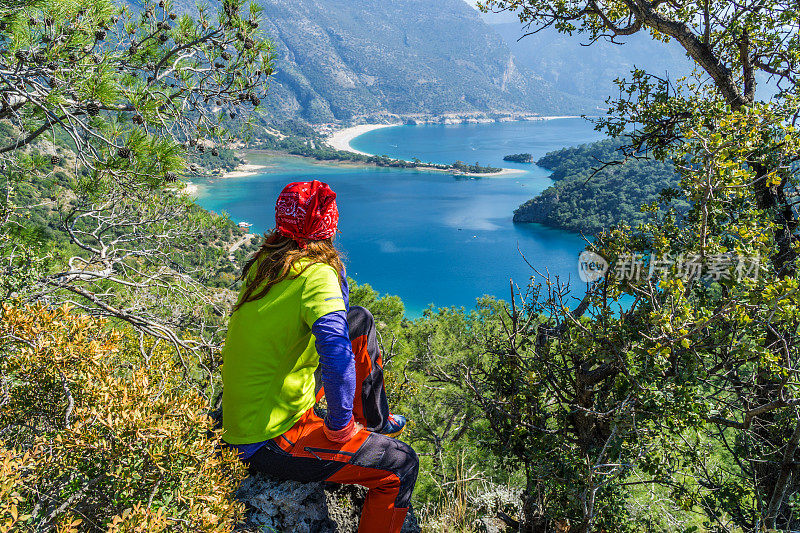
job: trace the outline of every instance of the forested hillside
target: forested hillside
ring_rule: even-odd
[[[551,227],[592,234],[622,222],[635,226],[649,218],[650,214],[639,209],[644,205],[657,201],[661,192],[666,189],[677,190],[680,180],[671,163],[650,158],[641,160],[631,159],[619,165],[610,165],[595,173],[604,163],[620,159],[622,155],[617,151],[620,141],[610,139],[560,150],[548,153],[537,161],[538,165],[553,171],[551,178],[556,182],[536,197],[521,205],[514,213],[514,222],[535,222]],[[672,204],[679,212],[685,212],[689,205],[684,201],[677,201]]]

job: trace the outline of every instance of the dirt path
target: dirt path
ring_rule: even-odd
[[[235,252],[244,245],[248,243],[254,238],[255,238],[257,234],[251,233],[246,234],[240,239],[233,244],[229,249],[229,254],[233,254]]]

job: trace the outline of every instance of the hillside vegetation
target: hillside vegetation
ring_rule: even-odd
[[[514,222],[522,223],[533,222],[556,228],[588,234],[594,234],[620,223],[635,226],[653,217],[652,211],[642,211],[642,207],[658,201],[662,192],[666,190],[676,191],[680,184],[680,178],[671,163],[650,158],[626,160],[623,164],[607,166],[595,173],[604,163],[622,159],[622,155],[617,149],[620,145],[620,140],[606,140],[551,152],[539,159],[536,164],[553,171],[551,178],[556,182],[536,197],[521,205],[514,213]],[[671,206],[683,214],[688,207],[688,202],[676,200]]]

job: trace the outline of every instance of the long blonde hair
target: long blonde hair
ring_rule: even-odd
[[[314,241],[308,241],[305,248],[301,249],[295,241],[281,234],[276,229],[264,235],[265,240],[260,249],[244,266],[241,278],[245,281],[245,288],[239,300],[233,309],[233,313],[246,303],[263,298],[274,285],[290,277],[293,265],[300,260],[307,260],[299,272],[291,277],[292,280],[297,277],[313,264],[322,263],[329,265],[336,270],[341,285],[343,272],[343,264],[339,253],[333,245],[333,238]],[[254,275],[249,275],[252,268],[256,269]],[[262,288],[256,291],[262,284]]]

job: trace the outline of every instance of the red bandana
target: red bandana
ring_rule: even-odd
[[[279,195],[276,205],[276,228],[283,235],[296,241],[301,249],[305,249],[307,241],[322,240],[332,237],[336,232],[339,216],[337,206],[335,201],[336,195],[326,183],[315,180],[310,182],[298,182],[288,184]]]

